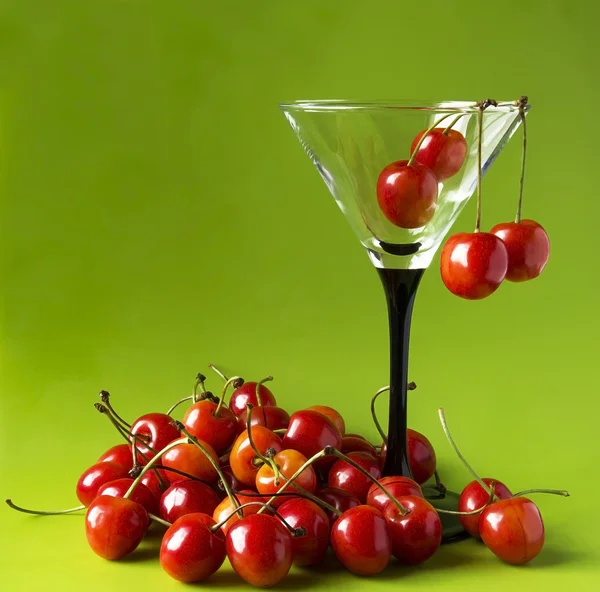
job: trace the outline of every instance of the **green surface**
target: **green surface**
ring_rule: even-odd
[[[420,385],[411,396],[410,424],[428,435],[436,446],[446,484],[458,488],[468,479],[444,441],[435,410],[443,405],[457,441],[480,473],[501,479],[513,488],[557,487],[570,489],[572,498],[538,498],[548,531],[543,554],[526,569],[507,567],[473,541],[445,548],[420,570],[393,568],[368,582],[339,570],[292,574],[282,589],[326,589],[343,584],[346,590],[530,590],[599,588],[598,447],[598,217],[597,181],[598,167],[598,8],[593,1],[528,1],[511,5],[433,0],[426,2],[204,2],[200,0],[4,0],[0,6],[1,277],[0,494],[26,505],[51,509],[74,505],[74,481],[116,438],[92,406],[101,387],[111,391],[120,412],[130,418],[145,411],[165,409],[177,398],[188,393],[195,374],[210,361],[250,378],[274,374],[273,390],[288,409],[323,402],[342,409],[350,429],[376,434],[367,418],[369,395],[387,381],[387,330],[383,296],[375,272],[277,108],[278,101],[297,98],[362,97],[448,99],[531,96],[530,151],[525,212],[545,224],[552,241],[552,258],[542,278],[525,285],[507,285],[485,302],[460,301],[445,290],[435,266],[425,275],[416,302],[410,377]],[[82,590],[183,589],[160,570],[150,541],[128,561],[114,564],[100,560],[86,547],[81,516],[33,519],[3,508],[0,561],[1,590]],[[512,217],[517,195],[519,142],[513,141],[486,178],[484,226]],[[243,584],[226,569],[205,588],[241,588]],[[473,201],[457,224],[457,230],[472,228]]]

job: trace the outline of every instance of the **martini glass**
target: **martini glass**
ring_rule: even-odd
[[[421,278],[449,230],[476,189],[478,174],[478,108],[476,102],[443,102],[415,103],[376,101],[357,102],[327,100],[323,101],[297,101],[280,106],[305,151],[317,169],[379,274],[386,296],[389,320],[390,352],[390,387],[387,454],[383,474],[411,476],[407,453],[407,397],[409,336],[413,304]],[[437,207],[432,219],[422,228],[405,229],[395,226],[385,217],[379,206],[376,193],[377,179],[383,168],[391,162],[409,158],[412,141],[420,131],[430,128],[438,121],[444,129],[450,124],[466,138],[468,146],[465,162],[457,174],[439,183]],[[520,125],[518,107],[512,103],[501,103],[484,109],[481,163],[483,176]],[[425,487],[424,492],[436,507],[457,509],[458,494]],[[460,538],[464,531],[456,517],[442,514],[445,541]]]

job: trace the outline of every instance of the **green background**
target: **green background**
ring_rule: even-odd
[[[163,409],[189,391],[195,374],[212,361],[249,379],[274,374],[273,390],[287,409],[322,402],[340,408],[350,429],[376,435],[366,415],[370,394],[387,381],[387,323],[382,292],[374,270],[276,106],[280,101],[298,98],[505,99],[528,93],[532,104],[525,214],[543,222],[552,240],[552,258],[542,277],[525,285],[506,285],[485,302],[462,302],[444,289],[435,262],[423,280],[416,303],[410,376],[420,387],[412,396],[410,423],[433,440],[446,484],[458,488],[469,479],[445,443],[435,412],[442,405],[461,449],[481,473],[504,480],[514,490],[538,486],[569,488],[572,498],[538,498],[548,529],[544,553],[527,568],[508,568],[474,541],[447,547],[419,570],[391,569],[368,582],[334,568],[317,574],[293,573],[281,589],[323,589],[343,584],[347,589],[526,590],[570,587],[589,591],[599,588],[599,518],[593,501],[598,487],[598,259],[597,218],[599,65],[598,8],[593,1],[529,1],[505,4],[433,0],[413,3],[393,1],[207,2],[200,0],[4,0],[0,6],[1,294],[0,493],[24,505],[54,509],[75,504],[74,484],[79,474],[116,440],[108,424],[92,407],[101,388],[109,389],[122,416]],[[86,547],[81,516],[38,519],[2,509],[0,565],[3,590],[78,590],[183,589],[154,562],[155,539],[129,560],[119,564],[101,561]],[[484,226],[512,218],[517,195],[519,142],[514,140],[486,177]],[[207,588],[244,587],[227,569],[213,578]],[[469,230],[475,215],[472,201],[455,228]]]

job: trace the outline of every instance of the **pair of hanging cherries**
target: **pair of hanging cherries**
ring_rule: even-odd
[[[441,252],[441,274],[445,285],[454,294],[462,298],[474,300],[485,298],[495,292],[503,281],[521,282],[533,279],[541,274],[549,258],[549,241],[546,231],[537,221],[521,218],[527,143],[525,112],[527,96],[509,104],[517,106],[523,129],[522,155],[519,199],[515,221],[498,224],[488,232],[481,232],[481,199],[483,110],[500,104],[490,98],[477,103],[478,117],[478,170],[476,227],[474,233],[458,233],[449,238]],[[407,229],[421,228],[431,220],[436,210],[439,183],[458,173],[466,158],[468,147],[465,137],[452,127],[464,114],[459,115],[445,128],[438,126],[449,114],[441,118],[430,128],[419,133],[413,140],[410,159],[391,163],[380,173],[377,184],[378,202],[386,218],[396,226]]]

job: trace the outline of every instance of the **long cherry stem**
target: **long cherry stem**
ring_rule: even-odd
[[[219,403],[214,413],[214,417],[220,417],[220,412],[223,406],[226,393],[230,385],[233,385],[234,389],[241,387],[244,383],[244,379],[238,376],[234,376],[226,381],[222,391]]]
[[[481,513],[486,508],[491,505],[495,497],[495,492],[496,482],[492,481],[490,489],[490,493],[489,497],[488,502],[479,508],[471,511],[460,511],[448,510],[439,508],[435,508],[437,513],[441,513],[453,515],[464,516],[476,515]]]
[[[569,491],[565,490],[541,489],[527,489],[529,490],[524,490],[517,493],[512,496],[515,497],[519,497],[531,494],[545,494],[556,495],[566,497],[570,497]]]
[[[21,507],[13,503],[11,499],[4,500],[8,506],[14,510],[24,513],[34,515],[46,516],[57,515],[64,515],[87,509],[83,505],[68,509],[64,510],[54,511],[44,511],[32,510]]]
[[[208,364],[209,368],[210,368],[219,376],[220,376],[226,383],[228,379],[227,377],[222,371],[212,364]]]
[[[482,155],[483,133],[483,114],[484,110],[491,106],[497,106],[497,101],[488,98],[482,101],[477,104],[478,112],[478,139],[477,160],[478,164],[477,179],[477,208],[475,232],[480,232],[481,227],[481,223],[482,179]]]
[[[251,421],[253,406],[252,404],[248,403],[247,408],[246,427],[248,435],[248,439],[249,443],[257,458],[261,460],[265,464],[270,464],[269,459],[264,455],[260,451],[256,446],[253,439],[252,432],[252,426]]]
[[[373,421],[378,432],[383,441],[383,442],[387,444],[387,436],[383,430],[379,422],[376,414],[375,405],[377,398],[383,393],[390,390],[390,386],[389,385],[379,389],[374,395],[371,400],[371,413]]]
[[[261,380],[256,383],[256,391],[255,389],[258,406],[263,406],[262,398],[260,394],[260,387],[261,387],[263,383],[273,380],[273,376],[267,376]]]
[[[443,134],[447,136],[449,132],[460,119],[466,115],[465,113],[461,113],[444,129]]]
[[[174,410],[180,405],[187,401],[192,401],[192,403],[196,403],[200,400],[207,398],[211,398],[207,395],[212,395],[211,393],[207,393],[204,386],[204,382],[206,378],[203,374],[199,373],[197,376],[196,381],[194,385],[192,395],[183,398],[179,400],[171,406],[167,412],[167,415],[171,415]],[[199,386],[202,391],[200,395],[197,392]]]
[[[152,520],[167,527],[169,527],[173,525],[169,522],[149,512],[147,513],[148,517]]]
[[[120,422],[126,429],[130,429],[131,425],[118,415],[112,406],[110,402],[110,394],[108,391],[102,390],[99,394],[101,400],[106,406],[112,414],[116,420]]]
[[[455,114],[453,113],[448,113],[437,120],[424,132],[412,153],[411,154],[406,166],[410,166],[413,164],[417,154],[421,146],[427,137],[441,122]]]
[[[521,217],[524,187],[526,162],[527,142],[527,137],[526,122],[525,109],[528,100],[526,96],[523,96],[519,101],[519,116],[521,120],[523,132],[522,139],[521,169],[519,191],[519,197],[517,211],[515,220],[516,224],[521,222]]]

